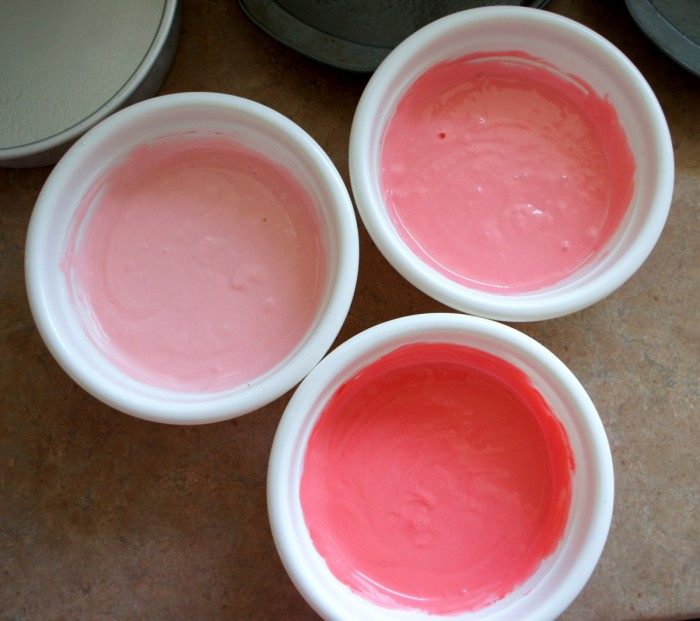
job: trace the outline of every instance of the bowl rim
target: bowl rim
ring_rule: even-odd
[[[30,309],[41,337],[55,359],[68,375],[89,393],[113,408],[142,419],[170,424],[201,424],[229,419],[255,410],[273,401],[295,386],[328,351],[341,328],[353,298],[359,265],[359,246],[357,224],[349,193],[337,169],[323,149],[308,133],[286,116],[258,102],[228,94],[205,92],[190,92],[165,95],[140,102],[123,109],[96,125],[68,150],[51,172],[38,197],[28,227],[25,249],[25,280]],[[272,139],[289,141],[333,202],[328,206],[338,227],[328,229],[337,243],[335,280],[328,286],[325,304],[315,320],[314,329],[294,352],[265,375],[242,386],[216,392],[189,392],[154,388],[133,379],[120,371],[115,371],[125,383],[118,385],[97,375],[84,361],[81,353],[77,358],[52,309],[51,280],[60,277],[61,283],[55,287],[67,288],[59,265],[47,265],[45,242],[57,234],[50,226],[50,217],[55,208],[54,199],[79,171],[82,163],[124,127],[145,118],[155,117],[164,111],[186,108],[205,109],[212,107],[229,111],[240,119],[254,119],[269,128]],[[103,169],[123,153],[118,152],[105,159]],[[71,220],[77,208],[77,204],[69,210]],[[88,350],[97,351],[96,345],[89,343]],[[64,236],[71,234],[67,224]],[[136,387],[147,389],[147,395],[140,391]],[[125,390],[124,386],[133,387],[134,391]],[[167,128],[162,135],[169,135]]]
[[[426,26],[408,37],[388,55],[367,83],[357,107],[351,129],[349,152],[349,167],[351,186],[360,218],[376,246],[393,267],[407,280],[426,294],[456,310],[498,320],[515,322],[544,320],[562,316],[581,310],[599,301],[620,287],[639,269],[656,245],[665,224],[671,204],[674,179],[674,159],[670,133],[661,107],[651,88],[635,65],[612,43],[588,27],[570,18],[542,10],[519,6],[492,6],[471,9],[449,15]],[[408,248],[388,221],[383,205],[376,205],[371,157],[371,147],[378,138],[378,118],[383,119],[382,97],[409,67],[415,66],[423,51],[437,44],[443,38],[460,32],[466,42],[470,33],[488,24],[507,24],[516,21],[524,28],[530,23],[567,33],[606,54],[617,71],[625,74],[635,90],[648,118],[650,133],[658,150],[658,184],[649,200],[651,209],[637,236],[624,256],[607,270],[604,279],[594,278],[576,287],[556,284],[541,291],[501,294],[473,289],[455,282],[423,262]]]
[[[546,576],[556,575],[560,580],[555,596],[539,597],[534,613],[516,609],[517,618],[541,621],[558,617],[580,593],[593,572],[602,553],[611,524],[614,498],[614,473],[611,452],[606,433],[595,406],[579,381],[563,362],[542,344],[514,328],[492,320],[458,313],[428,313],[402,317],[379,324],[355,335],[332,351],[313,369],[296,390],[285,409],[274,437],[269,459],[267,482],[268,515],[275,546],[288,575],[306,601],[325,619],[349,621],[357,617],[358,610],[348,611],[343,606],[361,605],[362,616],[370,621],[410,618],[415,619],[443,618],[439,616],[376,607],[376,615],[371,613],[373,606],[338,582],[315,550],[305,525],[299,494],[299,488],[306,442],[325,404],[339,386],[366,365],[407,342],[439,342],[440,338],[424,338],[428,335],[450,335],[464,343],[464,337],[500,344],[524,360],[536,362],[571,399],[579,413],[577,432],[592,449],[592,455],[587,462],[596,492],[585,528],[571,514],[569,518],[578,536],[583,528],[586,541],[584,549],[574,556],[572,566],[560,574],[561,567],[555,565]],[[485,619],[501,621],[512,618],[513,611],[496,604],[477,611],[448,616],[453,619]],[[536,585],[530,589],[519,587],[516,591],[525,597],[536,592]],[[331,585],[332,593],[324,592],[324,586]],[[566,546],[577,546],[567,538]]]

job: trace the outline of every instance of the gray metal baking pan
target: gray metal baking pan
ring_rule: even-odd
[[[304,55],[331,66],[357,72],[372,72],[395,46],[406,37],[428,23],[453,12],[487,5],[520,5],[542,8],[549,0],[536,0],[532,1],[510,0],[493,1],[483,0],[239,0],[240,5],[251,21],[269,35]]]
[[[625,0],[628,10],[643,32],[664,52],[687,70],[700,77],[700,0]]]
[[[122,107],[156,94],[163,82],[173,60],[179,36],[180,12],[177,0],[0,0],[0,149],[0,166],[20,168],[54,164],[73,142],[94,125]]]

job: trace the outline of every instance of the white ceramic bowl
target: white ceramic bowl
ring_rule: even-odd
[[[352,189],[360,215],[375,244],[395,269],[420,290],[456,310],[504,321],[535,321],[564,315],[584,308],[600,300],[621,286],[643,263],[653,248],[664,226],[671,201],[674,176],[673,152],[668,128],[662,111],[651,89],[639,71],[619,50],[601,36],[579,23],[546,11],[519,7],[486,7],[456,13],[432,23],[407,38],[384,61],[371,78],[359,102],[352,127],[349,156]],[[450,279],[426,264],[408,248],[393,225],[383,202],[380,174],[380,160],[384,132],[402,96],[418,77],[436,64],[473,53],[519,51],[553,64],[564,74],[574,74],[590,84],[600,97],[607,97],[617,111],[636,163],[635,186],[630,206],[617,230],[594,258],[563,280],[545,288],[524,293],[500,293],[474,289]]]
[[[53,170],[39,196],[29,226],[26,248],[26,281],[32,313],[46,345],[62,367],[81,386],[108,405],[135,416],[159,422],[189,424],[213,422],[244,414],[271,402],[296,385],[327,352],[342,326],[354,293],[358,266],[357,228],[350,196],[336,168],[320,146],[306,133],[286,117],[258,103],[228,95],[209,93],[184,93],[150,99],[120,111],[94,127],[69,150]],[[75,214],[84,196],[100,175],[139,145],[162,137],[193,131],[227,134],[240,144],[287,169],[306,190],[320,213],[327,256],[327,280],[316,318],[310,329],[287,358],[266,374],[240,386],[217,392],[188,392],[163,389],[132,379],[113,365],[87,335],[76,310],[61,268]]]
[[[305,378],[292,397],[282,418],[273,443],[268,472],[268,507],[273,536],[284,566],[301,594],[324,619],[335,621],[434,621],[439,615],[390,609],[372,604],[337,580],[315,548],[306,526],[300,499],[300,485],[306,448],[311,433],[325,405],[336,390],[363,367],[404,344],[426,342],[454,343],[477,348],[499,357],[524,371],[566,429],[576,465],[572,477],[572,502],[563,537],[554,552],[527,582],[498,602],[480,610],[445,617],[456,621],[489,620],[547,621],[556,618],[574,599],[586,583],[599,559],[608,534],[613,509],[614,479],[610,450],[602,423],[593,404],[582,386],[562,362],[543,346],[517,330],[487,319],[450,313],[410,316],[380,324],[348,340],[333,351]]]

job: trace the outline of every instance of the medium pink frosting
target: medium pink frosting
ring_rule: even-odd
[[[523,292],[555,284],[594,257],[615,232],[630,203],[634,188],[635,162],[614,106],[580,78],[559,74],[542,61],[518,52],[472,55],[432,67],[413,84],[401,100],[385,132],[381,158],[381,181],[388,212],[405,243],[419,258],[449,278],[475,288],[495,292]]]

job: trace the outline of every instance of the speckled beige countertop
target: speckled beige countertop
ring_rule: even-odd
[[[319,618],[299,596],[284,571],[273,546],[266,513],[265,484],[268,450],[289,394],[260,411],[227,422],[201,427],[168,427],[136,419],[107,408],[75,385],[54,362],[41,340],[31,318],[24,290],[23,257],[25,234],[33,204],[50,168],[0,171],[0,621],[164,619],[176,621],[263,620],[311,621]],[[669,121],[676,158],[675,196],[668,223],[655,251],[636,275],[611,297],[571,317],[517,326],[553,350],[575,372],[595,402],[608,432],[616,471],[616,504],[608,545],[589,584],[562,618],[566,621],[660,619],[682,619],[700,616],[700,416],[699,406],[700,306],[700,81],[665,57],[641,34],[619,1],[552,0],[547,9],[585,22],[615,43],[636,63],[655,90]],[[178,53],[161,93],[195,90],[218,91],[252,98],[281,111],[307,130],[328,152],[347,182],[348,136],[354,109],[367,79],[308,61],[266,36],[244,17],[235,0],[183,0],[182,29]],[[361,227],[361,265],[356,296],[338,343],[378,322],[413,313],[447,310],[406,283],[382,258]]]

